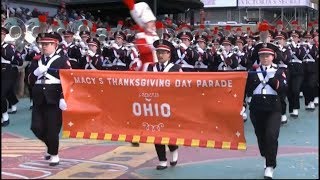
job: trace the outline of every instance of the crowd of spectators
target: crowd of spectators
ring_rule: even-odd
[[[91,21],[93,23],[95,23],[97,28],[103,27],[104,28],[108,27],[110,22],[111,22],[109,17],[104,17],[102,18],[93,16],[91,12],[86,12],[82,10],[73,10],[75,9],[67,10],[64,3],[57,8],[57,12],[54,16],[49,16],[49,12],[46,12],[38,10],[37,8],[31,9],[23,7],[13,8],[15,7],[8,7],[3,1],[1,4],[1,12],[2,22],[7,18],[7,14],[10,17],[16,17],[20,19],[24,22],[25,22],[32,18],[38,18],[39,15],[45,15],[47,16],[47,20],[49,24],[51,23],[53,19],[59,19],[61,22],[66,23],[71,23],[75,21],[75,20],[84,19]],[[128,19],[119,19],[114,22],[117,22],[118,20],[122,20],[127,24],[131,24],[133,23],[131,19],[127,18]],[[117,24],[112,24],[109,26],[114,26]],[[179,22],[174,22],[175,24],[179,24]]]

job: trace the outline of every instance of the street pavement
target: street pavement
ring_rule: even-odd
[[[75,179],[84,178],[99,179],[97,178],[124,179],[203,179],[262,179],[264,172],[264,160],[260,156],[255,135],[251,121],[249,120],[244,124],[247,147],[246,151],[225,150],[205,148],[185,147],[179,147],[179,159],[176,167],[170,167],[162,171],[155,170],[158,161],[153,144],[142,144],[138,147],[133,147],[130,143],[122,142],[76,139],[61,139],[59,156],[61,160],[59,165],[51,168],[43,158],[45,147],[32,133],[30,129],[31,117],[31,110],[29,110],[29,100],[23,97],[18,104],[18,112],[10,116],[10,126],[2,128],[1,163],[1,178],[12,179],[74,178]],[[303,103],[304,99],[300,99],[301,107],[299,118],[295,119],[289,118],[289,122],[281,127],[280,133],[277,166],[273,178],[282,179],[319,179],[319,142],[319,127],[318,106],[314,112],[307,112]],[[170,160],[170,153],[166,155]]]

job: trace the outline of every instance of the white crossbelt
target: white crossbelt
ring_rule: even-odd
[[[122,62],[119,58],[120,57],[115,50],[113,50],[115,57],[115,58],[112,64],[114,66],[126,66],[126,64]]]
[[[96,70],[96,68],[92,63],[92,61],[87,58],[89,58],[87,55],[86,59],[87,63],[85,66],[85,69],[88,69],[88,67],[92,67],[90,68]]]
[[[176,64],[180,64],[182,68],[193,68],[195,67],[191,65],[184,60],[184,58],[186,55],[187,51],[185,51],[182,55],[180,49],[178,49],[177,54],[178,54],[178,58],[180,58],[174,63]]]
[[[5,60],[2,56],[1,58],[1,63],[7,64],[11,64],[11,61],[7,60]]]
[[[38,76],[37,81],[36,80],[35,84],[61,84],[61,83],[60,79],[57,78],[53,76],[46,72],[42,76]],[[54,56],[48,61],[47,65],[43,65],[41,59],[38,61],[38,65],[39,67],[41,66],[45,66],[49,68],[52,63],[57,59],[61,57],[58,55],[56,55]],[[42,78],[48,78],[46,79],[40,79]]]
[[[264,94],[273,95],[277,95],[277,92],[273,89],[272,89],[270,85],[266,84],[269,80],[269,77],[268,76],[264,77],[263,78],[263,74],[261,73],[257,73],[258,77],[261,82],[256,88],[253,92],[253,94]],[[261,71],[262,71],[260,67],[258,67],[257,70],[258,72]],[[266,73],[268,73],[268,70],[270,70],[269,68]],[[266,83],[263,83],[264,82]]]

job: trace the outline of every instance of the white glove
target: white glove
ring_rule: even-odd
[[[119,49],[120,48],[117,43],[113,42],[111,46],[112,48]]]
[[[36,69],[35,69],[33,73],[34,73],[35,76],[40,76],[44,73],[48,71],[48,67],[43,65],[41,66],[40,66]]]
[[[95,54],[92,50],[88,50],[87,52],[89,56],[93,57]]]
[[[244,54],[239,51],[237,52],[237,56],[243,56]]]
[[[180,47],[181,47],[186,50],[188,48],[184,43],[180,43]]]
[[[200,48],[197,48],[198,52],[202,54],[204,53],[204,50]]]
[[[59,108],[63,111],[67,109],[67,105],[65,99],[60,99],[59,102]]]
[[[25,53],[26,54],[22,54],[21,57],[24,61],[27,54]]]
[[[36,52],[36,53],[40,53],[40,49],[35,45],[36,46],[33,46],[32,50]]]
[[[85,48],[86,46],[86,45],[83,41],[79,41],[81,42],[79,43],[82,48]]]

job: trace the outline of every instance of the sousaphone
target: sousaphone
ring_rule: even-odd
[[[21,19],[14,17],[9,17],[11,18],[7,18],[4,22],[4,26],[9,32],[7,36],[6,37],[5,41],[13,43],[16,43],[19,39],[20,43],[22,39],[23,40],[25,34],[26,28],[23,21]]]
[[[40,23],[38,18],[33,18],[29,20],[25,23],[26,30],[25,39],[28,43],[32,44],[30,43],[33,43],[36,39],[36,38],[40,32]]]

